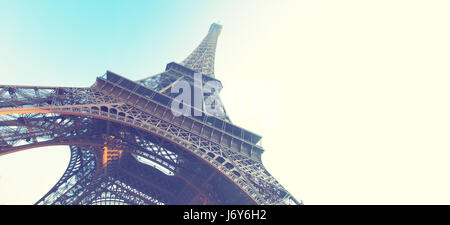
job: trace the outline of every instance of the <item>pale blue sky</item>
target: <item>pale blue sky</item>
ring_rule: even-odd
[[[62,81],[70,77],[72,86],[86,86],[91,84],[95,76],[101,75],[107,69],[126,75],[133,79],[159,72],[164,69],[166,63],[183,59],[200,40],[209,24],[219,19],[224,13],[222,3],[215,1],[198,0],[190,1],[101,0],[64,0],[60,1],[50,0],[21,0],[17,1],[0,0],[0,26],[2,30],[0,52],[2,69],[16,70],[11,72],[26,75],[24,80],[22,76],[13,78],[13,83],[48,84],[61,85]],[[56,74],[61,74],[62,79],[54,79]]]

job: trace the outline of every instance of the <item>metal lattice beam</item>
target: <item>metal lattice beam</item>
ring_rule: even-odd
[[[194,71],[205,74],[202,79],[214,79],[214,58],[217,39],[221,29],[221,25],[213,24],[204,40],[183,62],[184,66],[173,63],[169,64],[167,71],[150,78],[135,82],[117,75],[112,78],[100,76],[92,87],[85,88],[0,85],[0,155],[38,147],[54,145],[70,145],[71,157],[67,170],[58,182],[37,204],[296,204],[300,204],[276,180],[264,167],[261,161],[262,148],[258,143],[259,137],[231,124],[227,116],[209,115],[203,119],[186,116],[174,116],[168,103],[175,97],[166,92],[175,82],[184,81],[192,82],[192,75]],[[211,118],[224,126],[217,126],[206,119]]]

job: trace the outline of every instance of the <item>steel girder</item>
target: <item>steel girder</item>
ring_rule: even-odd
[[[0,154],[44,145],[73,144],[84,142],[88,135],[92,135],[91,130],[99,129],[89,122],[93,118],[123,124],[158,136],[180,147],[202,159],[215,168],[237,185],[258,204],[280,204],[287,200],[297,203],[288,193],[266,170],[261,162],[241,153],[232,150],[228,147],[218,144],[204,136],[195,133],[176,123],[174,116],[166,117],[154,112],[155,108],[141,109],[122,102],[114,96],[107,95],[97,83],[91,88],[62,88],[6,86],[0,86],[0,106],[0,114],[2,118],[0,130],[0,139],[1,147]],[[24,140],[31,142],[27,144],[15,145]],[[98,142],[102,137],[96,137]],[[168,121],[167,117],[174,120]]]
[[[267,172],[261,161],[262,148],[253,141],[210,125],[206,122],[183,116],[175,117],[168,106],[153,100],[154,92],[151,97],[140,95],[137,89],[129,90],[115,83],[99,77],[94,85],[88,88],[22,86],[0,85],[0,155],[42,146],[57,145],[71,145],[71,159],[67,170],[58,182],[37,204],[233,204],[300,204]],[[191,77],[180,74],[170,74],[190,70],[206,75],[202,78],[214,79],[214,57],[218,37],[221,31],[221,26],[213,23],[207,35],[196,49],[179,66],[175,63],[168,64],[168,71],[135,83],[126,81],[136,88],[147,87],[167,96],[168,87],[182,79],[190,81]],[[219,119],[230,122],[226,114]],[[149,165],[160,170],[149,169]],[[167,175],[162,175],[161,171],[166,171]],[[224,111],[223,105],[219,105]]]

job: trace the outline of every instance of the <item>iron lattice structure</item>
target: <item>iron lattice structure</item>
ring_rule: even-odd
[[[38,147],[61,145],[70,146],[71,156],[69,165],[62,177],[50,191],[35,204],[300,204],[267,172],[261,161],[262,147],[258,144],[261,137],[231,123],[220,100],[215,103],[220,113],[216,115],[207,113],[192,106],[193,111],[202,111],[201,116],[174,116],[169,105],[175,99],[169,87],[182,80],[188,82],[195,88],[193,79],[196,72],[202,73],[203,82],[213,80],[221,84],[214,76],[214,59],[217,40],[222,28],[217,24],[212,24],[208,33],[201,43],[181,64],[170,62],[163,73],[137,81],[133,81],[109,71],[97,78],[95,83],[88,88],[25,86],[0,85],[0,155]]]

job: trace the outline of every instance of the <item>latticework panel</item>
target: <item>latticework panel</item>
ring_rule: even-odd
[[[78,128],[67,128],[67,132],[62,129],[37,129],[33,132],[21,132],[29,136],[17,138],[15,140],[32,139],[43,136],[46,131],[49,135],[53,134],[53,138],[62,138],[72,135],[83,137],[82,132],[88,130],[91,125],[81,123],[88,120],[84,116],[104,119],[110,121],[114,121],[134,127],[140,128],[144,131],[158,135],[186,149],[209,163],[235,183],[259,204],[281,204],[284,198],[292,198],[288,193],[264,168],[262,163],[243,154],[232,150],[228,147],[217,143],[176,123],[174,116],[164,118],[150,108],[144,110],[122,103],[117,98],[108,96],[104,93],[89,89],[62,89],[65,95],[55,94],[46,98],[59,99],[48,103],[30,105],[39,107],[28,107],[29,103],[23,107],[0,109],[0,114],[7,115],[13,110],[24,115],[31,112],[76,115],[80,116],[79,123],[69,123]],[[1,149],[5,151],[14,148],[9,138],[17,135],[13,132],[3,132],[0,143],[8,143],[9,147]],[[73,104],[75,99],[79,99],[84,105]],[[54,135],[62,131],[60,136]],[[166,119],[172,117],[172,122]],[[61,121],[55,118],[55,121]]]
[[[53,145],[71,145],[71,159],[67,169],[63,176],[48,194],[41,199],[37,204],[252,204],[300,204],[265,169],[260,159],[263,149],[257,143],[260,137],[231,124],[218,94],[222,87],[220,82],[214,78],[214,60],[217,40],[222,28],[217,24],[212,24],[207,35],[196,49],[181,64],[169,63],[165,72],[136,82],[131,81],[117,75],[106,78],[99,78],[91,88],[6,86],[0,86],[0,155],[37,147]],[[170,90],[178,82],[186,82],[193,91],[199,90],[201,94],[201,106],[192,105],[191,111],[199,111],[208,116],[175,116],[169,105],[177,95]],[[201,73],[201,83],[196,85],[193,72]],[[205,83],[214,84],[215,95],[204,91],[210,87]],[[207,112],[206,108],[214,108],[214,112]],[[217,96],[213,101],[207,101],[213,96]]]

